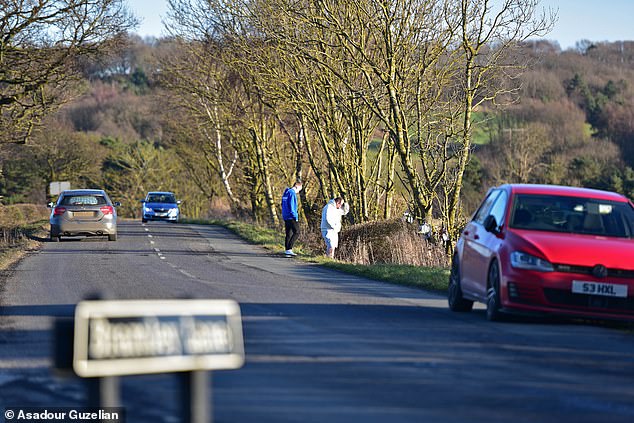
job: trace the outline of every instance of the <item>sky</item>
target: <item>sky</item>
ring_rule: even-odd
[[[629,40],[634,42],[634,26],[631,21],[634,16],[634,0],[540,0],[540,7],[550,8],[557,11],[558,19],[552,31],[543,38],[559,42],[562,49],[574,48],[577,41],[586,40],[597,42]],[[162,19],[166,17],[167,11],[167,0],[128,0],[131,11],[143,21],[136,32],[142,36],[152,36],[159,37],[164,34]]]

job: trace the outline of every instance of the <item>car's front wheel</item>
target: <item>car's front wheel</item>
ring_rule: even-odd
[[[455,312],[468,312],[472,310],[473,306],[473,301],[467,300],[463,297],[463,293],[461,287],[460,273],[459,264],[457,256],[454,256],[449,279],[448,292],[448,301],[449,309]]]
[[[487,320],[492,321],[499,321],[503,320],[503,313],[501,312],[500,289],[500,278],[499,265],[497,261],[493,261],[490,266],[488,274],[487,291],[487,308],[486,312]]]

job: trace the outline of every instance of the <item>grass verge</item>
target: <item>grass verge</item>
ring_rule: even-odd
[[[332,269],[373,279],[401,285],[420,288],[444,294],[447,290],[449,274],[449,269],[441,268],[434,268],[406,265],[387,264],[361,265],[332,260],[322,256],[316,256],[307,252],[299,246],[296,250],[299,254],[299,259],[319,264]],[[222,220],[186,219],[182,219],[183,223],[223,226],[249,242],[260,245],[267,249],[281,253],[284,237],[280,232],[273,229],[260,227],[256,225],[243,222]]]
[[[40,221],[19,226],[18,229],[22,237],[9,245],[0,243],[0,270],[6,270],[15,264],[29,252],[34,251],[40,248],[41,244],[48,236],[48,230],[47,226],[48,222]]]
[[[408,286],[420,288],[440,293],[446,293],[448,285],[449,273],[449,269],[439,268],[430,268],[418,266],[389,264],[360,265],[329,260],[325,260],[321,265],[337,270],[377,280]]]

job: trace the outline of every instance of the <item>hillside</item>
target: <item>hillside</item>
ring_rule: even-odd
[[[53,180],[70,180],[73,186],[103,186],[124,203],[122,214],[130,216],[138,215],[138,199],[149,189],[175,190],[182,199],[185,214],[194,217],[227,212],[229,208],[219,180],[206,167],[204,145],[189,152],[175,147],[184,133],[174,129],[175,120],[180,119],[177,111],[169,107],[170,95],[158,70],[158,58],[171,52],[172,46],[165,40],[144,40],[132,38],[127,49],[106,63],[86,65],[84,77],[88,90],[80,99],[68,104],[50,119],[28,146],[4,145],[0,151],[1,168],[0,192],[6,204],[22,202],[45,203],[47,183]],[[492,185],[507,182],[519,182],[569,184],[614,190],[634,197],[634,42],[587,45],[580,51],[562,51],[549,42],[536,42],[524,45],[522,54],[531,59],[532,66],[522,74],[517,97],[508,97],[508,104],[498,107],[486,106],[475,115],[475,137],[477,141],[469,167],[463,202],[464,213],[469,215],[483,191]],[[242,212],[265,220],[257,200],[250,192],[249,186],[237,184],[236,188]],[[288,179],[282,157],[270,156],[278,175],[272,180],[273,192],[281,192]],[[251,176],[243,173],[239,176],[248,180]]]

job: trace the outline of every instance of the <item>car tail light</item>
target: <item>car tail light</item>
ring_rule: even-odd
[[[112,206],[104,206],[100,207],[101,212],[105,215],[110,215],[114,213],[114,210]]]
[[[55,207],[53,210],[53,214],[56,216],[64,214],[66,212],[66,208],[64,207]]]

